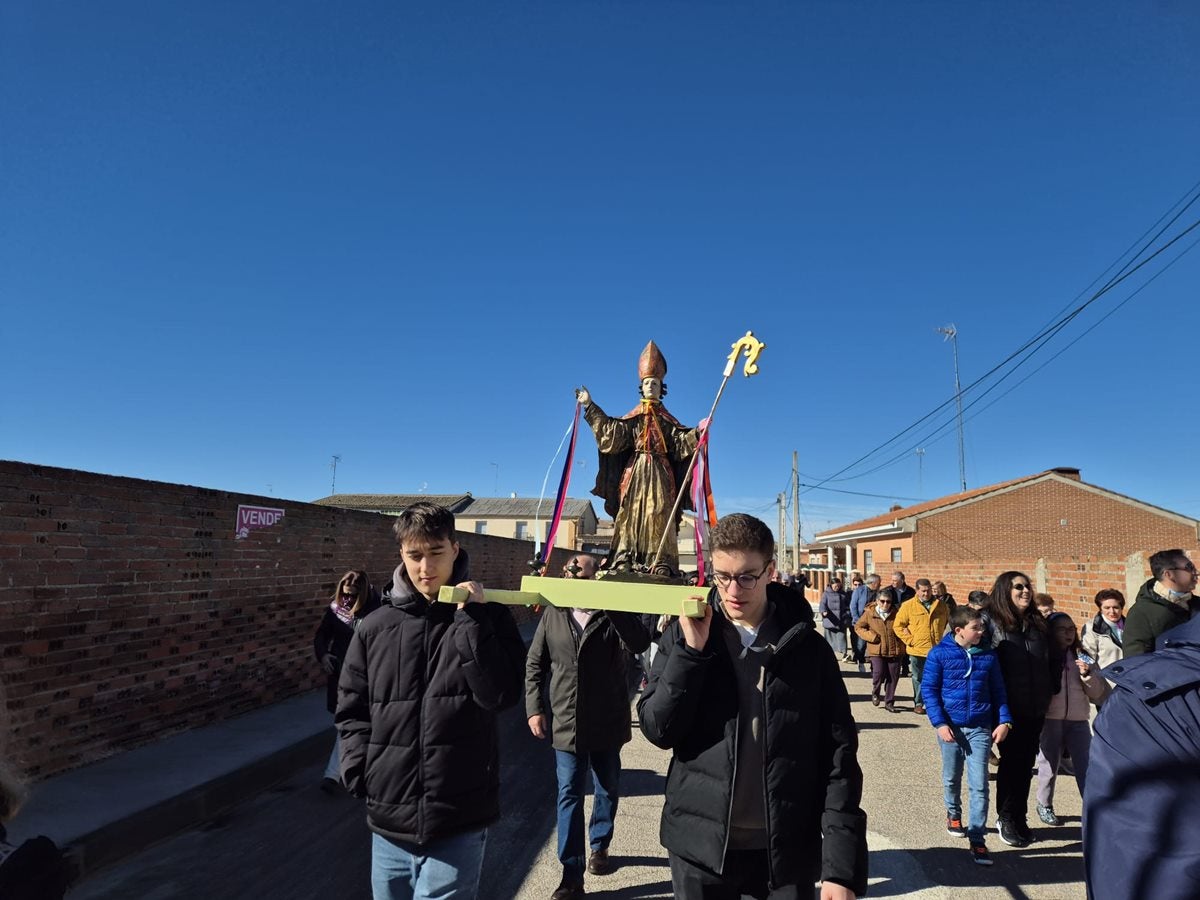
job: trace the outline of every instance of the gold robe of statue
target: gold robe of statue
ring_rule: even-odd
[[[596,437],[600,458],[600,469],[593,493],[604,498],[606,512],[614,517],[615,532],[609,557],[612,565],[627,559],[638,566],[648,566],[654,559],[665,530],[667,534],[659,564],[678,569],[678,516],[671,518],[675,500],[697,444],[698,431],[683,427],[661,404],[662,380],[667,365],[657,347],[650,341],[638,364],[643,398],[637,407],[621,419],[609,417],[590,398],[583,412]],[[682,508],[692,508],[687,497]]]

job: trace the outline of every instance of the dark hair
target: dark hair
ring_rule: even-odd
[[[883,587],[877,593],[876,600],[886,599],[894,605],[896,601],[895,591],[889,587]]]
[[[1118,600],[1122,609],[1126,605],[1126,601],[1122,592],[1116,589],[1109,588],[1100,590],[1095,596],[1095,604],[1099,610],[1104,600],[1113,599]]]
[[[419,502],[405,508],[397,517],[393,527],[397,542],[403,547],[406,541],[433,543],[443,539],[455,542],[455,518],[448,508],[428,502]]]
[[[985,608],[989,605],[990,596],[988,591],[976,590],[969,593],[968,598],[968,603],[978,604],[981,608]]]
[[[660,399],[667,397],[667,386],[664,380],[660,379]],[[642,386],[642,379],[639,379],[637,386],[637,391],[639,398],[643,397]],[[648,377],[658,377],[656,376],[645,376]]]
[[[929,579],[925,578],[920,578],[915,581],[915,586],[918,587],[924,586],[929,587],[932,589],[932,585]]]
[[[1060,620],[1064,619],[1070,623],[1075,631],[1075,635],[1071,647],[1076,652],[1082,649],[1079,634],[1079,628],[1070,615],[1064,612],[1052,612],[1045,620],[1049,629],[1053,630]]]
[[[761,554],[765,560],[773,560],[775,547],[774,538],[770,530],[764,522],[752,516],[742,513],[734,513],[721,518],[709,533],[710,552],[756,552]]]
[[[1173,567],[1176,561],[1180,558],[1188,558],[1182,549],[1170,549],[1160,551],[1154,554],[1149,558],[1152,574],[1155,580],[1161,580],[1164,572]]]
[[[1021,577],[1032,586],[1032,580],[1022,572],[1011,570],[1002,573],[997,577],[991,590],[988,605],[989,612],[995,624],[1002,632],[1011,633],[1022,631],[1022,623],[1030,623],[1040,629],[1044,629],[1045,621],[1037,611],[1032,596],[1026,613],[1022,613],[1013,603],[1011,597],[1012,584],[1016,577]]]
[[[968,606],[962,605],[955,607],[949,618],[949,625],[951,630],[964,627],[970,622],[983,619],[981,611],[971,608]]]
[[[358,592],[354,604],[351,609],[352,615],[358,615],[368,602],[372,593],[372,589],[368,575],[365,570],[350,570],[345,573],[336,585],[333,600],[337,602],[340,598],[342,587],[348,580],[352,580],[358,585]]]

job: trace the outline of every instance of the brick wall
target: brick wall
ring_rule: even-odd
[[[311,639],[337,580],[347,568],[365,568],[378,586],[387,582],[398,560],[391,517],[220,491],[0,461],[0,676],[6,689],[11,757],[29,776],[42,777],[181,731],[265,705],[324,683],[312,654]],[[472,576],[486,585],[516,589],[533,549],[531,542],[463,533],[459,539],[471,557]],[[283,522],[235,541],[234,528],[239,503],[284,508]],[[552,572],[568,559],[569,551],[555,550]]]
[[[1162,549],[1180,547],[1188,551],[1200,549],[1196,528],[1132,505],[1093,492],[1069,481],[1046,480],[920,519],[914,539],[913,560],[987,560],[1003,556],[1063,558],[1083,553],[1098,557],[1122,557],[1139,548]],[[876,559],[876,570],[880,570],[881,560]]]

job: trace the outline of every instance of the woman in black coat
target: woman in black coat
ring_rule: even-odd
[[[1046,625],[1034,602],[1033,584],[1023,572],[1009,571],[997,576],[987,605],[993,628],[993,643],[1003,674],[1012,721],[1009,735],[1000,746],[1000,759],[996,777],[996,802],[1001,840],[1010,846],[1025,847],[1033,838],[1027,823],[1028,799],[1034,762],[1038,751],[1041,732],[1052,693]]]
[[[337,712],[338,684],[342,664],[355,629],[368,614],[380,606],[380,602],[364,570],[350,570],[339,581],[332,600],[326,609],[314,639],[314,653],[327,675],[327,709],[331,714]],[[331,792],[341,783],[339,768],[340,740],[337,736],[321,785],[322,791]]]

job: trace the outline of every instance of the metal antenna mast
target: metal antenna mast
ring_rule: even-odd
[[[936,329],[937,332],[945,335],[944,339],[952,341],[954,360],[958,442],[959,469],[961,490],[966,491],[964,440],[962,399],[959,370],[957,339],[957,331],[956,326],[952,323],[947,326]]]
[[[918,459],[918,493],[923,495],[923,457],[925,454],[925,449],[918,447],[915,452]]]
[[[791,570],[795,573],[799,573],[800,569],[799,552],[800,534],[798,464],[798,451],[793,451],[792,489],[793,515],[792,544],[792,563]]]
[[[332,456],[330,467],[332,472],[331,495],[336,494],[336,475],[337,467],[341,460],[341,456],[336,454]]]

